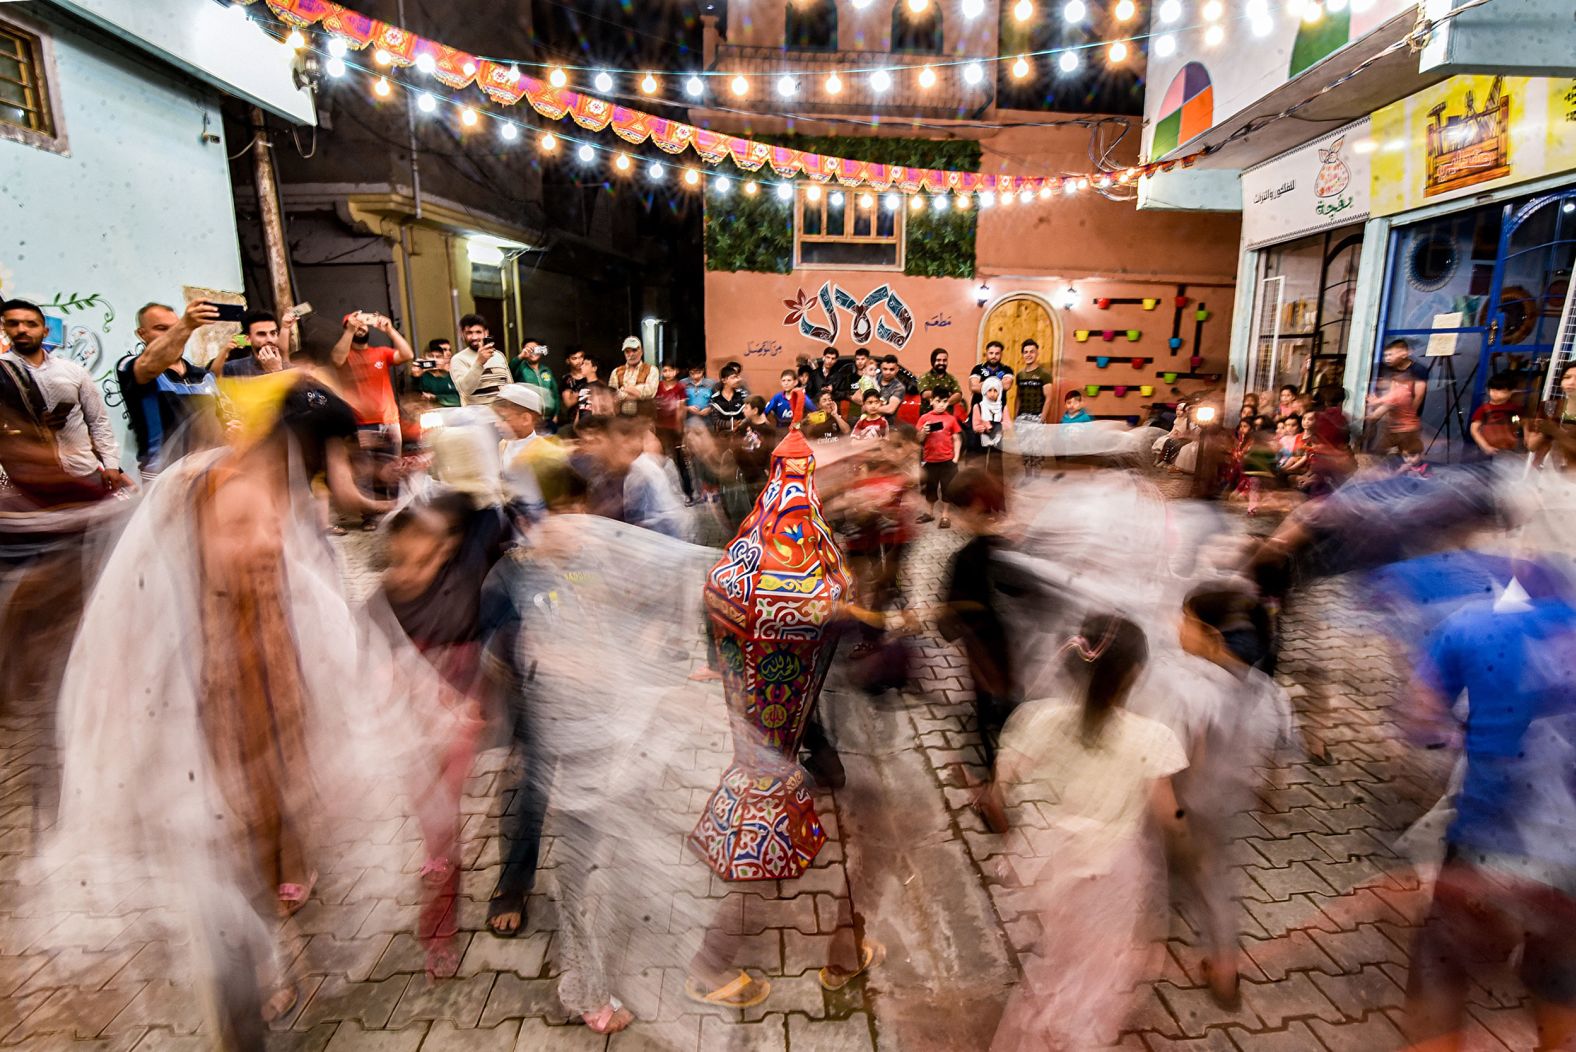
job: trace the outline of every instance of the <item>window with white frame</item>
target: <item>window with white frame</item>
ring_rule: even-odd
[[[852,192],[813,185],[799,187],[795,205],[795,265],[802,267],[835,267],[849,269],[901,269],[904,261],[904,208],[888,208],[883,198],[868,192]]]
[[[39,36],[12,22],[0,19],[0,136],[37,146],[54,147],[59,145],[62,135],[54,105],[49,78],[52,71],[45,41]]]

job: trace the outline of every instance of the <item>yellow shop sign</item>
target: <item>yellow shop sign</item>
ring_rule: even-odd
[[[1372,116],[1371,207],[1373,215],[1387,215],[1576,169],[1576,79],[1481,76],[1457,76],[1374,112]]]

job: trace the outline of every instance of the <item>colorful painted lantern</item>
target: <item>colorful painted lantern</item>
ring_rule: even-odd
[[[840,552],[822,515],[813,480],[814,455],[801,433],[793,430],[773,452],[771,473],[764,490],[719,563],[709,572],[704,601],[717,644],[735,754],[690,838],[690,846],[725,880],[760,880],[798,877],[812,862],[825,839],[798,757],[799,744],[836,647],[825,636],[851,585]]]

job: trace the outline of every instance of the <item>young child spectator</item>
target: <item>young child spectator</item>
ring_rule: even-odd
[[[862,393],[862,415],[852,428],[852,437],[857,440],[881,440],[887,436],[889,429],[888,418],[882,412],[882,400],[877,390],[871,389]]]
[[[1515,452],[1520,448],[1522,408],[1513,401],[1517,380],[1515,374],[1500,371],[1487,381],[1487,401],[1474,410],[1469,428],[1472,439],[1485,456],[1492,457],[1507,452]]]
[[[709,414],[711,398],[715,388],[713,382],[705,376],[705,368],[703,362],[688,366],[687,375],[683,382],[686,394],[686,423],[705,423]]]
[[[736,361],[723,366],[720,375],[720,386],[713,392],[709,404],[708,417],[714,430],[720,433],[732,434],[743,422],[745,396],[740,389],[742,368]]]
[[[949,529],[950,525],[945,498],[946,491],[956,474],[962,448],[962,428],[955,415],[948,410],[952,393],[939,386],[926,391],[931,410],[919,418],[917,428],[921,442],[921,495],[929,504],[929,511],[922,513],[916,521],[923,524],[933,521],[939,513],[939,529]]]
[[[974,439],[974,453],[980,464],[1000,478],[1004,478],[1003,443],[1005,432],[1011,423],[1005,412],[1004,389],[1001,377],[988,377],[982,384],[979,401],[975,403],[971,416],[971,429]]]
[[[803,415],[803,396],[798,387],[799,379],[797,371],[793,369],[784,369],[780,374],[780,391],[774,394],[770,400],[764,403],[765,416],[779,429],[786,429]]]
[[[766,414],[767,401],[760,396],[752,396],[745,401],[743,409],[743,422],[735,435],[735,459],[742,478],[753,500],[765,485],[769,471],[771,454],[777,443],[778,431]]]
[[[683,449],[684,428],[688,398],[685,386],[679,379],[677,366],[671,362],[661,365],[660,377],[654,401],[655,415],[655,433],[665,455],[672,460],[678,472],[686,500],[693,502],[695,491]]]
[[[1091,422],[1093,418],[1083,404],[1083,395],[1079,390],[1068,391],[1064,399],[1064,410],[1060,422],[1065,424]]]
[[[832,440],[850,433],[851,427],[839,410],[835,393],[830,385],[822,387],[817,400],[817,407],[806,414],[802,430],[808,439],[815,440]]]
[[[862,362],[858,367],[858,378],[855,384],[854,393],[856,400],[862,401],[862,397],[865,392],[879,389],[881,384],[880,371],[880,363],[867,355],[861,359],[856,359],[856,363]]]

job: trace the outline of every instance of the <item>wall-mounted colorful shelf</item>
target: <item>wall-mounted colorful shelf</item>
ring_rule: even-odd
[[[1102,310],[1110,309],[1113,305],[1140,305],[1144,311],[1154,310],[1160,302],[1158,298],[1123,298],[1101,297],[1094,300],[1095,305]]]
[[[1096,364],[1098,368],[1105,369],[1113,363],[1127,363],[1136,368],[1143,368],[1155,361],[1154,357],[1140,356],[1105,356],[1095,355],[1086,357],[1086,361]]]
[[[1117,385],[1084,384],[1081,389],[1085,397],[1094,397],[1105,391],[1109,391],[1119,398],[1125,397],[1129,392],[1137,393],[1145,397],[1153,396],[1153,386],[1147,384]]]

